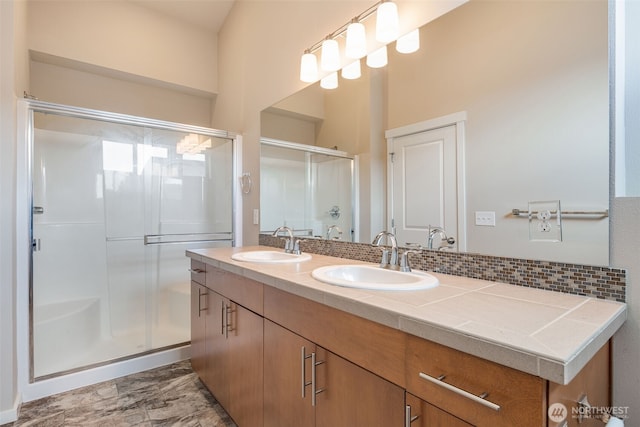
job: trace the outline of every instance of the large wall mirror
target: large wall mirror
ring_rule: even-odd
[[[456,130],[456,175],[460,181],[451,191],[456,191],[457,224],[449,232],[465,243],[458,249],[481,254],[599,265],[608,265],[609,142],[608,7],[606,0],[586,1],[521,2],[472,0],[420,28],[421,50],[407,55],[397,53],[390,44],[388,66],[382,69],[364,69],[360,80],[340,80],[338,90],[323,90],[316,83],[263,111],[261,136],[339,150],[358,156],[357,199],[359,228],[354,235],[354,241],[367,242],[380,230],[392,227],[389,204],[388,137],[401,129],[411,133],[417,124],[431,123],[436,129],[445,117],[455,117],[462,126]],[[559,201],[562,212],[561,235],[537,236],[538,218],[530,222],[526,213],[530,202]],[[435,192],[429,186],[414,185],[403,197],[428,202]],[[427,230],[418,230],[413,241],[426,244]],[[513,209],[525,211],[524,215],[513,215]],[[491,212],[495,217],[495,226],[491,222]]]

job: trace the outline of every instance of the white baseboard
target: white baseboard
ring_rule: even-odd
[[[15,400],[13,408],[6,410],[0,412],[0,425],[14,422],[18,419],[18,414],[21,403],[20,396],[16,396],[16,400]]]
[[[28,402],[55,394],[113,379],[139,372],[170,364],[190,357],[190,345],[150,354],[135,358],[99,367],[29,384],[24,387],[21,393],[22,401]]]

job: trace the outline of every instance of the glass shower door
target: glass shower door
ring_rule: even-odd
[[[145,179],[147,204],[144,239],[149,310],[147,309],[148,347],[154,349],[190,340],[190,317],[183,314],[190,310],[190,281],[184,281],[184,274],[189,268],[189,259],[185,257],[185,250],[223,245],[228,246],[232,237],[232,145],[231,140],[202,135],[155,129],[149,133],[142,158]]]
[[[185,256],[185,249],[232,245],[232,178],[233,140],[206,134],[86,118],[37,113],[34,117],[32,160],[33,203],[32,228],[33,243],[32,266],[32,378],[40,379],[157,350],[187,344],[190,339],[189,315],[190,293],[189,261]]]

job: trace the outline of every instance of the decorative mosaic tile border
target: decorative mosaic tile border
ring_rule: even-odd
[[[622,302],[626,302],[626,271],[622,269],[555,262],[491,256],[467,253],[425,250],[418,254],[409,254],[411,265],[417,269],[486,280],[528,287],[586,296]],[[367,244],[318,239],[309,239],[301,242],[301,251],[324,255],[375,263],[380,261],[380,250]],[[283,248],[284,244],[282,239],[260,234],[259,239],[260,245]]]

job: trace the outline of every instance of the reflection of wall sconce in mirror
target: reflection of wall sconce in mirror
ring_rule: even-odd
[[[376,3],[304,51],[300,65],[300,80],[311,84],[321,78],[321,86],[326,89],[334,89],[338,87],[338,80],[336,72],[342,68],[342,77],[348,79],[355,79],[360,77],[360,59],[366,56],[366,64],[372,68],[379,68],[387,65],[387,44],[396,41],[396,51],[406,54],[416,52],[420,47],[419,30],[415,29],[400,37],[398,10],[397,5],[391,0],[381,0]],[[367,44],[366,29],[363,22],[375,13],[376,17],[375,38],[376,43],[368,50]],[[344,52],[342,56],[337,38],[346,37]],[[316,51],[320,51],[320,62],[316,56]],[[321,77],[321,72],[330,74]]]

